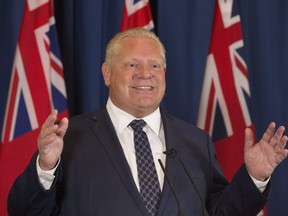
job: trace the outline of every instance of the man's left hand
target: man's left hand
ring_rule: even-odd
[[[276,126],[274,122],[273,122],[269,124],[269,125],[266,131],[263,135],[261,139],[258,143],[254,144],[254,138],[253,133],[250,128],[246,128],[245,133],[244,159],[245,164],[248,171],[251,176],[258,180],[263,181],[270,177],[274,170],[277,166],[279,164],[287,157],[288,151],[285,147],[288,139],[286,135],[283,135],[285,128],[284,126],[280,126],[275,132]]]

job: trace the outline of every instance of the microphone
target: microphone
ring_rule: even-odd
[[[203,216],[209,216],[204,204],[203,199],[199,191],[197,186],[192,178],[183,162],[179,157],[179,159],[180,163],[185,172],[193,186],[193,187],[197,193],[198,196],[201,202],[203,214]]]
[[[173,148],[169,149],[168,149],[162,153],[166,154],[164,155],[167,155],[167,157],[174,158],[176,156],[177,152],[177,150]]]
[[[203,216],[209,216],[204,204],[203,199],[200,194],[199,190],[192,177],[189,173],[186,167],[181,159],[179,157],[179,161],[181,165],[189,179],[200,200],[201,202],[203,214]],[[167,157],[173,158],[176,157],[177,153],[177,150],[174,148],[172,148],[162,152],[167,155]],[[163,164],[162,165],[160,164],[163,171],[165,175],[165,177],[168,176],[165,172]],[[170,187],[171,189],[174,194],[175,197],[177,202],[178,202],[176,196],[175,191],[174,192],[170,185]],[[168,179],[168,183],[169,185],[171,184]],[[176,204],[179,205],[178,203]]]
[[[177,196],[174,188],[171,182],[171,180],[167,173],[161,160],[159,158],[158,161],[164,174],[170,188],[175,198],[177,204],[178,210],[178,216],[183,216],[182,210],[180,205],[179,200]],[[166,154],[165,151],[164,153]]]

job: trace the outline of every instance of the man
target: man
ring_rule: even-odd
[[[266,203],[269,190],[269,178],[276,167],[288,154],[285,148],[287,137],[283,135],[284,127],[275,128],[275,122],[269,125],[260,142],[253,144],[253,135],[250,129],[245,129],[245,163],[239,170],[230,184],[224,178],[216,158],[212,142],[205,132],[159,109],[159,105],[165,93],[165,80],[166,62],[164,46],[153,33],[137,27],[118,34],[107,45],[105,62],[102,66],[103,77],[109,89],[109,97],[106,107],[94,112],[70,118],[68,128],[68,119],[64,118],[56,125],[57,111],[53,110],[42,127],[38,140],[38,150],[24,172],[16,180],[9,194],[8,209],[10,215],[85,215],[123,215],[127,216],[154,215],[172,216],[179,215],[203,215],[206,207],[209,215],[256,215]],[[150,144],[149,148],[140,160],[138,142],[142,142],[141,149],[147,141],[147,135]],[[157,160],[163,161],[174,191],[170,187]],[[144,119],[144,128],[136,132],[134,126],[135,120]],[[150,162],[143,162],[152,152],[153,158]],[[147,195],[145,185],[154,188]],[[187,175],[180,163],[180,159],[188,171]],[[196,188],[193,187],[189,177],[196,182]],[[150,167],[145,170],[150,174],[144,173],[145,166]]]

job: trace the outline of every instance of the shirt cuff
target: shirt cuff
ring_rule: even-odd
[[[40,168],[39,161],[39,156],[38,154],[36,162],[36,166],[38,177],[40,183],[46,191],[50,189],[53,182],[55,178],[55,177],[54,173],[58,166],[60,162],[60,158],[59,161],[58,160],[57,164],[53,169],[46,171],[45,171]]]
[[[264,181],[260,181],[256,179],[252,176],[250,174],[249,172],[249,174],[252,180],[256,186],[260,191],[261,192],[263,193],[266,188],[268,183],[269,183],[271,176],[266,180]]]

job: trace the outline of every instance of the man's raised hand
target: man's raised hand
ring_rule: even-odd
[[[56,165],[61,155],[63,149],[63,145],[64,145],[63,139],[68,127],[68,120],[67,118],[63,118],[59,123],[60,124],[55,124],[55,123],[57,119],[58,112],[57,110],[53,110],[44,123],[41,128],[40,135],[39,133],[38,140],[39,162],[40,168],[43,170],[49,170],[53,169]]]
[[[269,124],[267,129],[258,143],[254,144],[254,137],[251,129],[247,128],[246,127],[245,134],[244,161],[247,169],[251,176],[257,179],[262,181],[268,178],[273,172],[277,165],[283,161],[287,157],[288,151],[285,147],[288,139],[286,135],[283,135],[286,127],[281,126],[276,130],[276,126],[274,122]]]

